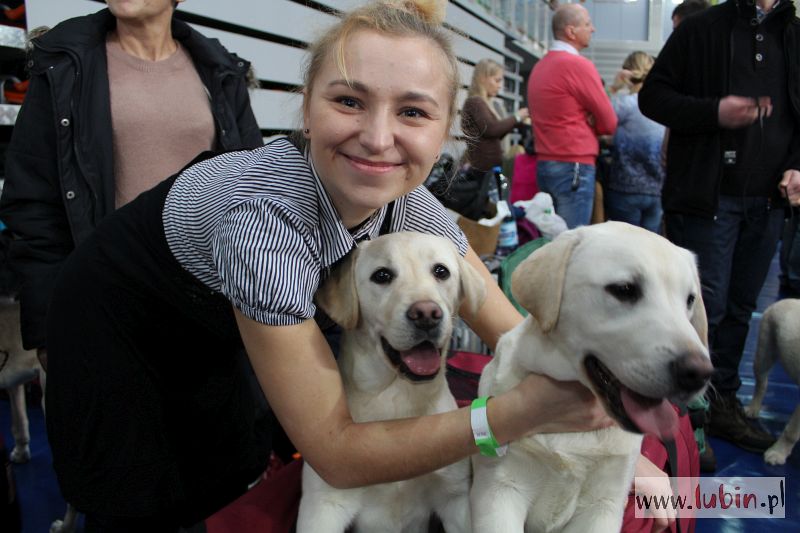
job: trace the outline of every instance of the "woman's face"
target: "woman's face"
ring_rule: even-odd
[[[488,96],[493,97],[497,96],[501,90],[503,86],[503,73],[504,72],[500,71],[493,75],[485,77],[485,88]]]
[[[127,22],[143,22],[153,18],[161,16],[167,13],[171,13],[174,4],[174,0],[105,0],[112,14],[119,20]]]
[[[379,208],[419,186],[428,175],[446,139],[450,108],[445,56],[423,38],[391,37],[362,29],[349,37],[345,49],[345,62],[350,85],[340,73],[332,56],[327,59],[306,96],[304,122],[313,162],[323,184],[346,226],[353,227],[367,218]]]

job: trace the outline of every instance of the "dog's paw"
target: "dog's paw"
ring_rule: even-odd
[[[15,446],[9,455],[9,460],[13,463],[17,464],[21,464],[29,462],[31,458],[31,454],[29,446]]]
[[[788,445],[780,439],[764,452],[764,461],[770,465],[781,465],[785,464],[787,457],[791,454],[792,446]]]
[[[760,407],[750,404],[744,408],[744,412],[747,417],[751,419],[757,419],[759,416]]]

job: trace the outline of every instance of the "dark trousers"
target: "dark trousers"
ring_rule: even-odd
[[[782,282],[786,288],[796,291],[800,291],[800,209],[794,209],[785,223],[783,232],[780,257]]]
[[[783,223],[783,209],[775,206],[766,198],[721,196],[716,216],[712,219],[688,215],[666,214],[665,229],[669,240],[692,251],[697,255],[704,302],[708,318],[709,338],[712,359],[715,369],[712,382],[720,393],[736,392],[741,385],[738,370],[749,328],[750,319],[775,254]]]

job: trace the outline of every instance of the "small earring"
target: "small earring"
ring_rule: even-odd
[[[303,131],[305,135],[308,135],[310,133],[310,129],[309,128],[305,128]]]

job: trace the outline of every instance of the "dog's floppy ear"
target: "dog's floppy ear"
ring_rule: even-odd
[[[336,323],[346,330],[355,328],[359,320],[359,302],[355,279],[356,263],[359,249],[355,249],[334,269],[330,276],[317,291],[315,295],[315,300],[318,306]]]
[[[548,332],[554,328],[558,319],[566,269],[573,250],[580,240],[579,233],[575,231],[569,231],[561,234],[551,242],[536,250],[516,267],[512,275],[512,293],[517,302],[535,318],[543,332]]]
[[[466,318],[471,318],[475,316],[485,300],[487,293],[485,282],[483,278],[475,268],[459,255],[458,257],[460,281],[459,296],[461,304],[461,309],[466,311],[470,316]]]

